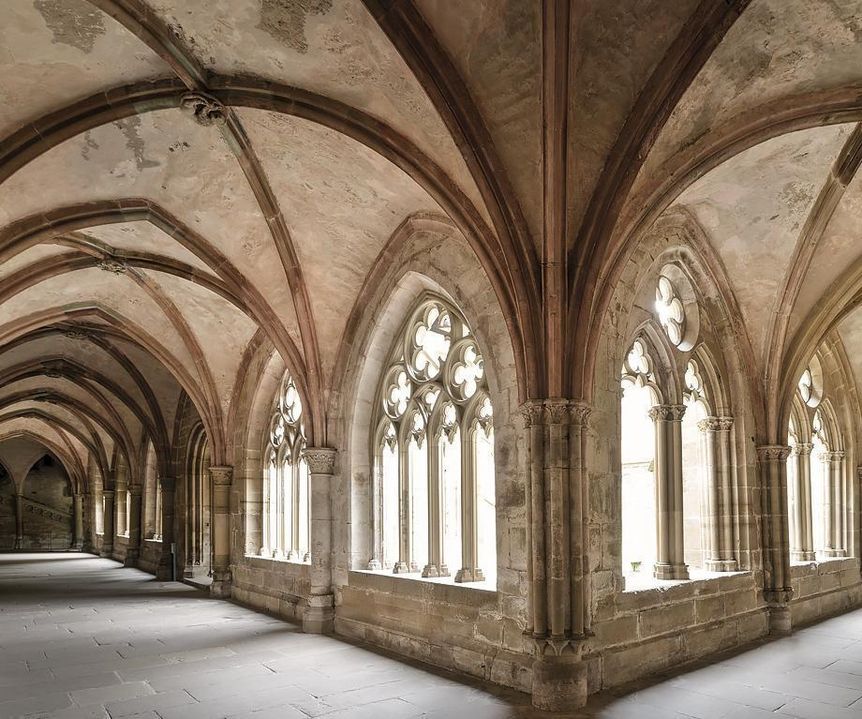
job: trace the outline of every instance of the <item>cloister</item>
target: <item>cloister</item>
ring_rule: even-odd
[[[218,644],[221,610],[254,633],[285,632],[278,659],[308,650],[307,671],[327,673],[319,652],[346,652],[327,681],[349,683],[352,658],[394,672],[401,661],[418,688],[452,680],[486,692],[488,717],[583,711],[590,716],[651,716],[642,705],[606,702],[677,672],[724,668],[717,694],[751,712],[660,704],[654,716],[812,716],[853,716],[861,705],[862,575],[862,433],[862,0],[4,0],[0,20],[0,551],[0,638],[0,716],[124,716],[103,700],[90,710],[48,647],[28,653],[45,622],[116,679],[134,641],[123,634],[118,659],[100,649],[98,626],[82,641],[55,613],[113,611],[109,566],[143,593],[142,618],[164,597],[165,621],[181,631],[195,625],[186,600],[207,616],[207,635]],[[327,702],[306,686],[322,706],[290,705],[303,716],[456,716],[455,710],[412,705],[413,683],[390,709]],[[200,716],[291,716],[284,703],[220,709],[214,700],[197,708]],[[67,682],[55,702],[33,710],[2,694],[19,683],[43,694]],[[135,706],[142,716],[162,716],[156,680],[141,675]],[[187,661],[162,630],[148,644],[158,664]],[[39,598],[68,567],[72,604]],[[799,637],[830,645],[785,669]],[[748,649],[768,658],[771,684],[759,683],[755,660],[726,660]],[[822,697],[804,685],[821,682],[861,694]],[[85,566],[104,595],[85,592]],[[231,663],[212,668],[231,683]],[[237,668],[235,694],[247,697]]]

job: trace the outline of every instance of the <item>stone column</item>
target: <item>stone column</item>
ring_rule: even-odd
[[[230,563],[230,491],[232,483],[233,471],[232,466],[210,466],[209,471],[211,482],[212,512],[211,517],[213,558],[212,565],[212,573],[213,581],[210,587],[210,595],[225,599],[231,596],[231,587],[232,579]]]
[[[156,480],[161,484],[161,552],[155,577],[161,581],[169,581],[175,579],[175,560],[174,553],[175,531],[175,502],[176,480],[172,477],[161,477]],[[158,522],[158,506],[156,512],[156,522]]]
[[[103,489],[102,495],[103,501],[103,529],[102,546],[100,556],[105,557],[112,557],[115,532],[115,506],[114,499],[115,493],[113,489],[108,490]]]
[[[310,483],[311,548],[310,591],[302,618],[303,631],[309,633],[332,633],[334,626],[334,599],[332,581],[333,541],[332,496],[332,478],[335,468],[336,450],[329,448],[308,448],[302,453],[309,471]]]
[[[15,497],[15,509],[16,531],[14,549],[23,549],[23,542],[24,536],[23,525],[24,503],[22,494],[16,490]]]
[[[84,491],[81,495],[83,508],[82,513],[83,524],[82,543],[82,551],[86,553],[92,553],[94,546],[95,518],[95,512],[94,501],[95,493]]]
[[[813,447],[812,443],[797,443],[792,450],[793,457],[792,461],[796,461],[796,483],[795,490],[797,501],[796,511],[792,519],[794,526],[794,544],[791,548],[791,560],[796,561],[815,561],[815,555],[813,542],[812,505],[810,470],[810,457]]]
[[[820,458],[824,465],[824,486],[823,519],[825,546],[822,554],[831,558],[846,556],[843,533],[843,504],[842,500],[843,468],[845,453],[841,451],[832,451],[821,454]]]
[[[729,417],[708,417],[698,422],[698,428],[702,431],[706,453],[706,493],[708,512],[708,529],[705,567],[711,572],[736,571],[737,565],[734,549],[735,545],[733,520],[734,514],[732,495],[731,436],[730,431],[734,420]]]
[[[408,573],[414,571],[418,571],[418,567],[413,556],[412,525],[412,505],[410,487],[409,456],[410,437],[406,435],[398,443],[399,457],[399,516],[400,520],[399,555],[393,569],[393,573]]]
[[[681,420],[685,411],[685,405],[656,405],[648,412],[655,425],[655,468],[657,523],[657,559],[654,571],[656,579],[689,579],[688,567],[684,562],[684,525],[683,502]]]
[[[124,566],[136,568],[140,554],[141,536],[142,534],[141,529],[142,491],[142,487],[135,485],[131,485],[128,490],[129,511],[128,542]]]
[[[428,529],[428,560],[422,571],[422,577],[435,577],[448,575],[448,571],[443,572],[443,507],[442,484],[440,476],[440,443],[446,439],[435,441],[433,433],[429,431],[426,438],[427,460]],[[463,490],[463,473],[462,475],[462,492]]]
[[[484,574],[482,568],[478,566],[478,517],[477,494],[474,457],[475,453],[475,436],[473,432],[467,431],[462,440],[461,463],[461,535],[462,565],[456,573],[454,580],[460,583],[465,582],[484,581]]]
[[[115,488],[116,522],[116,536],[125,536],[128,532],[128,528],[126,523],[127,507],[127,490],[128,486],[126,481],[118,479]]]
[[[788,634],[792,628],[789,604],[793,594],[790,577],[789,529],[787,512],[786,461],[790,453],[790,447],[782,445],[762,445],[757,447],[758,462],[765,507],[764,524],[764,595],[769,611],[769,622],[770,634]]]
[[[526,633],[532,639],[533,663],[532,703],[536,708],[552,711],[569,710],[584,705],[587,695],[587,667],[582,660],[583,640],[588,633],[588,578],[584,564],[586,516],[586,490],[584,460],[588,407],[580,402],[556,399],[530,400],[522,406],[526,436],[525,451],[527,486],[527,532],[529,607]]]
[[[77,492],[73,494],[73,534],[72,549],[79,551],[83,549],[85,541],[84,536],[84,508],[83,497],[81,493]]]

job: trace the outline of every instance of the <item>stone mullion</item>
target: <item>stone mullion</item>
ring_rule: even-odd
[[[706,446],[706,455],[709,543],[707,553],[706,568],[712,571],[733,571],[738,567],[734,552],[734,512],[731,464],[730,430],[733,420],[729,417],[709,417],[698,423]]]
[[[272,480],[268,461],[262,485],[262,515],[261,519],[262,525],[262,545],[259,552],[261,556],[272,556],[272,547],[270,546],[270,532],[271,526],[270,507],[271,489]]]
[[[23,544],[24,533],[23,528],[23,520],[24,508],[23,496],[20,491],[16,487],[15,496],[15,518],[16,524],[15,549],[23,549]]]
[[[774,633],[788,633],[791,627],[789,604],[793,594],[790,579],[786,478],[786,462],[791,447],[780,445],[763,445],[757,447],[760,472],[765,501],[764,532],[764,544],[765,582],[764,594],[770,613],[770,631]]]
[[[303,631],[311,633],[329,633],[333,631],[334,617],[334,599],[332,581],[333,541],[332,482],[337,451],[330,448],[306,448],[302,453],[309,471],[310,491],[310,550],[311,566],[309,572],[309,592],[302,618]]]
[[[422,571],[422,577],[434,577],[441,576],[443,550],[442,545],[443,537],[441,499],[442,484],[440,474],[440,440],[434,442],[429,434],[426,443],[428,475],[427,479],[428,503],[428,540],[429,554],[428,561]]]
[[[367,565],[368,570],[378,570],[384,567],[384,556],[383,549],[384,537],[383,514],[383,487],[384,477],[382,455],[382,445],[375,448],[375,457],[373,469],[373,480],[371,490],[371,539],[372,545],[371,549],[372,555]]]
[[[821,458],[823,463],[824,481],[824,535],[826,544],[824,554],[829,557],[841,557],[845,554],[843,545],[841,513],[842,509],[841,494],[841,482],[843,466],[844,452],[840,451],[833,451],[822,453]]]
[[[657,509],[657,559],[653,575],[659,579],[688,579],[688,569],[684,562],[682,488],[681,420],[685,410],[684,405],[657,405],[650,410],[650,416],[655,424],[655,466]]]
[[[81,551],[85,545],[84,528],[84,508],[83,495],[79,492],[73,493],[73,526],[74,530],[73,543],[72,548]]]
[[[188,529],[187,535],[189,544],[189,557],[186,563],[192,567],[201,563],[200,532],[200,490],[199,481],[200,469],[195,462],[193,472],[187,478],[186,484],[189,492],[188,503],[188,519],[187,523]]]
[[[175,538],[175,505],[176,479],[172,477],[159,477],[156,481],[160,483],[161,491],[161,552],[156,577],[161,580],[174,579],[174,566],[173,545]],[[157,504],[157,522],[159,515],[159,508]]]
[[[128,542],[124,566],[131,567],[137,566],[140,551],[141,535],[141,530],[142,488],[137,485],[129,486],[129,496],[128,494],[129,508]]]
[[[465,432],[463,440],[461,458],[461,522],[462,566],[455,575],[455,582],[483,581],[484,577],[483,571],[478,565],[478,521],[477,488],[475,472],[476,461],[475,457],[476,449],[475,433],[482,430],[474,428]]]
[[[210,587],[210,594],[217,597],[229,597],[231,593],[230,544],[230,491],[232,483],[233,468],[229,466],[210,466],[209,471],[211,482],[212,512],[211,520],[213,553],[212,572],[213,581]]]
[[[102,493],[103,499],[103,533],[102,546],[100,555],[104,557],[111,557],[113,552],[115,525],[114,490],[107,490],[103,489]]]
[[[392,573],[409,573],[412,569],[412,540],[411,513],[412,509],[411,486],[409,454],[409,440],[406,436],[399,443],[399,549],[399,556]]]
[[[299,474],[299,464],[292,461],[290,465],[290,477],[289,488],[291,500],[290,505],[290,517],[291,521],[290,530],[290,544],[287,554],[288,559],[295,560],[303,559],[300,553],[299,541],[300,531],[300,513],[299,498],[300,494],[299,485],[300,479]]]

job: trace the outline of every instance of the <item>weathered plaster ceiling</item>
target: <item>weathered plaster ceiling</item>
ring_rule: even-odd
[[[22,125],[71,102],[111,87],[169,75],[169,67],[122,26],[84,0],[3,0],[3,21],[0,25],[0,138]]]
[[[756,352],[761,359],[769,339],[770,322],[778,307],[779,295],[805,221],[838,153],[853,126],[840,125],[799,131],[772,139],[735,156],[701,179],[680,196],[678,203],[691,211],[707,234],[723,263],[746,322]]]

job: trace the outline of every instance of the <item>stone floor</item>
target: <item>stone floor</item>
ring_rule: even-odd
[[[306,717],[396,719],[413,717],[487,719],[548,716],[530,711],[528,696],[464,682],[442,673],[406,663],[336,639],[302,634],[295,626],[223,601],[212,600],[200,591],[181,584],[156,582],[150,575],[87,555],[75,554],[0,554],[0,717],[183,719],[241,717],[252,719],[302,719]],[[713,664],[624,695],[597,697],[583,717],[644,719],[753,719],[797,717],[816,719],[862,718],[862,609]]]

